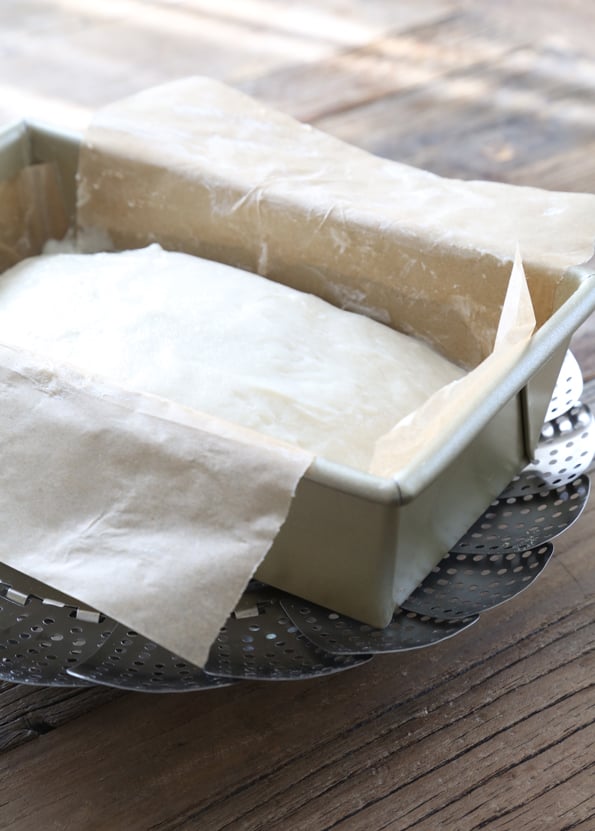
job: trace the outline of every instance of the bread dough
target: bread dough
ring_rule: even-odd
[[[441,387],[460,377],[464,372],[420,341],[363,316],[339,309],[318,298],[233,267],[152,246],[120,253],[54,254],[28,259],[0,276],[0,340],[104,377],[134,391],[155,394],[277,437],[334,461],[367,470],[376,440]]]

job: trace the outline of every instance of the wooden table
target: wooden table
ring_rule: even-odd
[[[590,541],[595,530],[595,500],[579,520],[556,544],[556,558],[527,593],[487,614],[470,631],[423,652],[383,657],[348,673],[310,682],[247,684],[211,692],[151,696],[98,689],[79,691],[1,685],[0,695],[0,828],[15,831],[39,829],[159,829],[351,831],[595,830],[595,575]],[[0,123],[21,114],[75,126],[84,122],[91,108],[150,84],[191,73],[212,74],[373,152],[453,176],[482,178],[561,189],[595,191],[595,62],[591,54],[595,7],[587,0],[508,2],[437,0],[332,0],[291,3],[282,0],[90,3],[80,0],[4,0],[0,8]],[[573,345],[588,380],[595,379],[595,325],[591,321],[578,334]]]

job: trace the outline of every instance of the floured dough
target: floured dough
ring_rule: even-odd
[[[462,375],[463,371],[430,349],[427,345],[365,317],[338,309],[317,298],[238,269],[153,246],[121,253],[55,254],[28,259],[0,276],[0,342],[28,349],[99,375],[132,390],[156,394],[290,442],[332,460],[363,469],[368,467],[376,440],[441,387]]]

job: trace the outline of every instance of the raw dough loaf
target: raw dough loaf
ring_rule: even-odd
[[[341,310],[320,299],[235,268],[155,246],[120,253],[56,254],[28,259],[0,276],[0,340],[82,368],[134,391],[159,395],[298,445],[326,458],[363,469],[368,467],[376,440],[438,389],[464,373],[422,342],[362,316]]]

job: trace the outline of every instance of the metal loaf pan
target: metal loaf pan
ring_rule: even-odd
[[[470,402],[454,429],[444,439],[441,448],[399,479],[386,479],[365,474],[318,457],[300,483],[287,519],[256,575],[259,579],[286,591],[375,626],[385,626],[398,606],[532,456],[558,373],[573,332],[595,307],[595,281],[590,279],[593,269],[583,266],[569,269],[564,276],[566,300],[538,330],[530,345],[506,380],[479,401]],[[9,128],[0,135],[0,179],[7,179],[29,164],[52,161],[58,165],[68,206],[74,216],[79,137],[40,125],[20,123]]]

